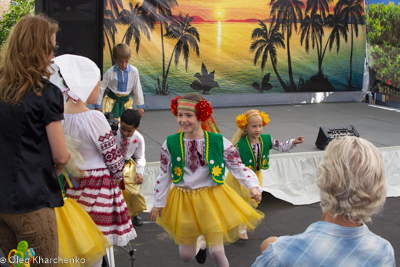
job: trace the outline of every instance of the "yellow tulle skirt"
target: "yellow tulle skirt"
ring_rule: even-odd
[[[205,187],[193,190],[175,186],[170,190],[166,207],[163,209],[161,217],[157,217],[157,223],[167,231],[171,239],[174,239],[176,244],[195,247],[198,236],[203,235],[208,247],[224,244],[225,245],[232,243],[239,239],[239,227],[242,223],[246,225],[247,231],[251,232],[259,225],[264,217],[263,213],[253,208],[248,204],[228,186],[224,184],[211,187]]]
[[[250,205],[255,208],[257,208],[260,202],[256,202],[256,201],[250,198],[250,194],[248,189],[240,184],[237,179],[233,177],[231,173],[229,172],[226,177],[225,182],[228,185],[240,196]],[[258,178],[260,186],[262,186],[262,170],[258,170],[260,171],[255,172]]]
[[[85,210],[80,205],[80,204],[69,198],[64,198],[64,206],[59,208],[55,208],[57,223],[59,243],[59,259],[80,259],[79,263],[68,261],[68,263],[63,263],[59,262],[58,266],[62,266],[64,267],[91,266],[104,256],[106,253],[106,248],[110,247],[111,245],[107,239],[102,233]],[[82,263],[82,259],[84,259],[84,263]]]

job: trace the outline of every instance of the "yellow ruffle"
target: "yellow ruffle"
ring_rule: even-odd
[[[226,177],[225,182],[228,185],[240,196],[249,204],[253,207],[257,208],[260,202],[256,202],[255,200],[250,198],[249,190],[245,187],[240,184],[237,179],[233,177],[231,173],[229,172]],[[256,174],[258,178],[260,186],[262,186],[262,171],[260,170],[256,172]]]
[[[122,191],[123,196],[127,204],[130,215],[130,217],[133,217],[147,209],[146,203],[144,197],[140,193],[140,185],[136,184],[136,166],[134,161],[131,158],[127,164],[126,162],[123,172],[123,177],[125,185],[125,190]]]
[[[166,207],[163,209],[161,217],[157,218],[157,223],[161,226],[168,232],[171,239],[174,239],[176,244],[180,244],[195,247],[198,236],[203,235],[207,244],[207,247],[232,243],[239,239],[239,226],[244,223],[248,231],[251,232],[259,225],[264,217],[263,213],[253,208],[248,204],[228,186],[224,184],[211,187],[205,187],[200,189],[192,190],[174,186],[169,193]]]
[[[55,208],[57,223],[59,243],[59,257],[62,259],[75,259],[76,257],[79,259],[85,259],[85,264],[59,263],[58,266],[69,267],[78,267],[91,266],[106,254],[106,248],[112,246],[96,225],[88,214],[80,204],[69,198],[64,198],[64,207]]]
[[[103,113],[110,112],[111,112],[114,105],[116,101],[116,100],[111,98],[106,95],[103,99],[102,110]],[[132,98],[128,98],[130,99],[124,104],[125,109],[132,109],[132,106],[133,102]],[[116,94],[118,96],[124,96],[126,95],[122,95]],[[119,121],[119,118],[115,118],[115,119]]]

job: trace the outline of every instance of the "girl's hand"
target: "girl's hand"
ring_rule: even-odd
[[[300,144],[304,142],[304,136],[300,136],[296,137],[296,139],[292,142],[295,144]]]
[[[253,187],[249,189],[250,193],[250,198],[255,200],[257,202],[261,201],[261,193],[259,191],[258,187]]]
[[[161,208],[153,207],[150,212],[149,214],[151,221],[156,221],[157,216],[158,214],[160,218],[161,217],[163,209],[164,208]]]

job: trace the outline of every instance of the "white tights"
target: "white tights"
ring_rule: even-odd
[[[216,267],[229,267],[229,263],[226,257],[224,249],[224,247],[221,243],[221,245],[214,246],[209,248],[209,252],[210,256],[214,263]],[[182,245],[179,245],[179,252],[181,257],[184,262],[189,262],[194,259],[198,251],[195,247],[186,246]]]
[[[101,267],[102,266],[103,258],[100,258],[97,262],[92,265],[92,267]]]

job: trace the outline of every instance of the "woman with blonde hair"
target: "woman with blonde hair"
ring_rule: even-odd
[[[0,248],[6,256],[12,250],[17,248],[18,242],[24,239],[40,258],[58,258],[58,239],[56,218],[54,208],[63,206],[63,199],[60,193],[61,188],[57,177],[69,160],[70,156],[65,142],[61,120],[63,120],[63,97],[60,89],[48,81],[52,71],[49,65],[57,49],[55,37],[58,27],[56,22],[42,15],[36,16],[26,15],[13,28],[0,53],[0,169],[0,194],[2,198],[0,202]],[[57,266],[53,261],[49,266]]]

